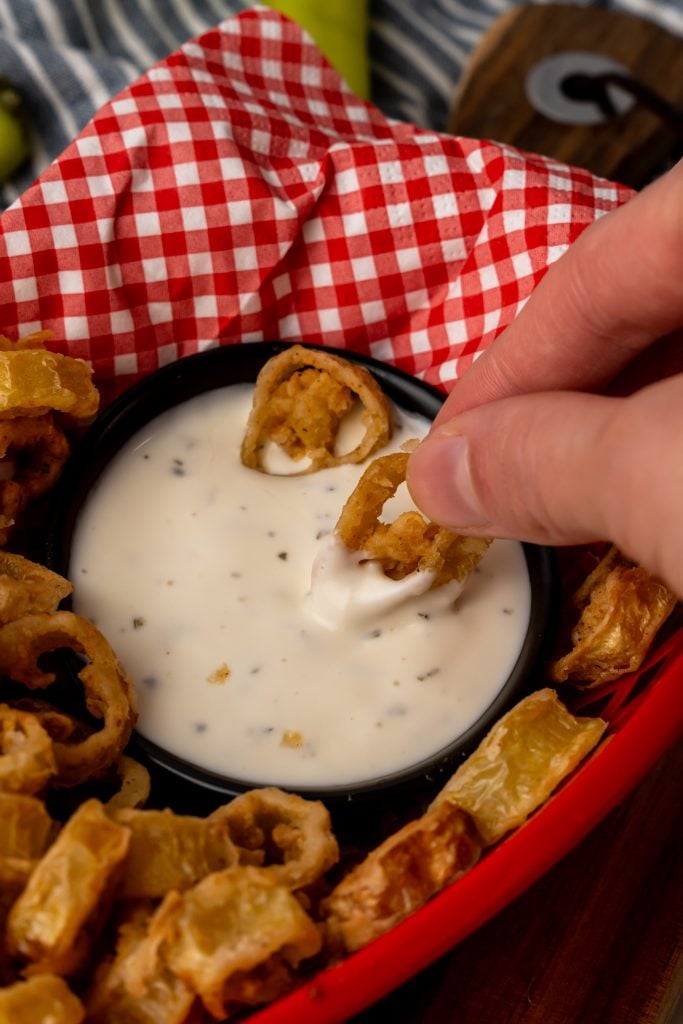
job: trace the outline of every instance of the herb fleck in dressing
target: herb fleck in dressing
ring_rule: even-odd
[[[514,542],[496,541],[458,599],[446,601],[438,590],[410,596],[395,607],[369,605],[365,615],[324,622],[314,611],[311,589],[312,564],[331,541],[320,520],[333,524],[364,467],[343,466],[304,476],[269,476],[241,466],[239,450],[251,402],[252,387],[240,384],[201,395],[160,416],[129,441],[106,470],[79,517],[70,574],[81,574],[75,611],[97,621],[104,633],[117,637],[117,652],[139,685],[140,733],[164,748],[204,768],[255,783],[320,786],[351,783],[397,771],[434,754],[473,724],[497,695],[518,657],[529,620],[530,587],[522,548]],[[393,448],[427,430],[425,420],[399,412]]]

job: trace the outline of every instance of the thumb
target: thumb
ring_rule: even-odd
[[[578,393],[556,392],[507,398],[467,411],[436,427],[409,458],[408,484],[415,502],[433,520],[460,532],[554,544],[584,543],[600,539],[615,541],[628,555],[670,581],[680,593],[683,589],[683,542],[683,376],[646,388],[629,398],[608,398]]]

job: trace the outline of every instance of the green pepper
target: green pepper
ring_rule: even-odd
[[[8,180],[19,168],[29,155],[30,149],[23,106],[20,95],[5,78],[0,77],[0,185]]]

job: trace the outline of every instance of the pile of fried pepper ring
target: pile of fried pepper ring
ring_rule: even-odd
[[[0,547],[6,544],[17,520],[30,501],[46,493],[57,481],[69,453],[69,446],[65,432],[86,422],[95,415],[99,404],[99,395],[91,379],[91,368],[82,360],[46,350],[43,345],[51,337],[50,332],[39,332],[13,342],[0,334],[0,464],[2,471],[0,482]]]
[[[607,725],[599,718],[573,716],[550,687],[530,694],[503,716],[421,815],[385,840],[339,880],[339,850],[325,806],[271,787],[247,792],[204,818],[178,815],[167,809],[144,809],[151,785],[145,768],[123,753],[135,721],[133,686],[106,641],[92,624],[57,606],[73,589],[68,581],[18,555],[0,551],[0,674],[7,687],[0,717],[0,1024],[199,1024],[276,999],[305,978],[384,933],[473,866],[481,855],[534,812],[597,744]],[[667,588],[612,549],[576,594],[572,650],[552,664],[553,679],[591,688],[636,667],[676,601]],[[299,403],[310,410],[332,389],[340,417],[349,401],[345,388],[369,404],[367,457],[391,431],[372,389],[325,359],[310,367],[300,346],[269,370],[256,398],[276,394],[276,412],[261,408],[248,429],[247,462],[264,472],[260,452],[267,439],[282,444],[296,458],[308,455],[312,465],[333,463],[337,413],[307,445]],[[405,457],[371,463],[342,513],[336,530],[350,549],[364,551],[396,579],[422,566],[431,569],[439,583],[466,576],[485,552],[485,542],[473,546],[413,516],[392,529],[378,526],[378,512],[405,475]],[[54,675],[42,667],[41,656],[62,647],[77,652],[82,666],[69,685],[82,690],[86,712],[80,719],[47,701]],[[20,420],[50,416],[44,374],[35,372],[31,399],[24,387]],[[64,822],[53,820],[45,801],[60,787],[76,794],[88,783],[82,800]]]

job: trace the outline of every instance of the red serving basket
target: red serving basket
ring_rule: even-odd
[[[616,717],[610,718],[609,705],[601,711],[610,722],[610,729],[598,748],[535,815],[487,854],[472,870],[395,928],[343,962],[319,974],[296,991],[251,1017],[260,1024],[283,1024],[301,1020],[309,1024],[330,1024],[343,1020],[378,999],[448,951],[512,901],[579,842],[630,790],[682,732],[681,685],[683,670],[683,638],[679,633],[656,653],[642,672],[660,664],[655,676],[640,695],[619,708],[620,695],[634,689],[643,672],[623,680],[613,702]]]
[[[446,390],[515,316],[549,266],[590,223],[630,197],[627,190],[570,167],[490,142],[448,137],[395,122],[353,95],[298,28],[272,11],[248,11],[185,45],[105,106],[41,178],[0,219],[0,326],[10,337],[51,328],[56,348],[91,361],[105,400],[159,366],[209,346],[263,340],[294,340],[349,348],[375,356]],[[475,868],[391,932],[251,1018],[265,1024],[342,1021],[441,955],[511,901],[569,850],[631,789],[682,730],[683,638],[678,634],[657,650],[646,670],[601,698],[611,727],[600,747],[537,814],[484,857]]]

